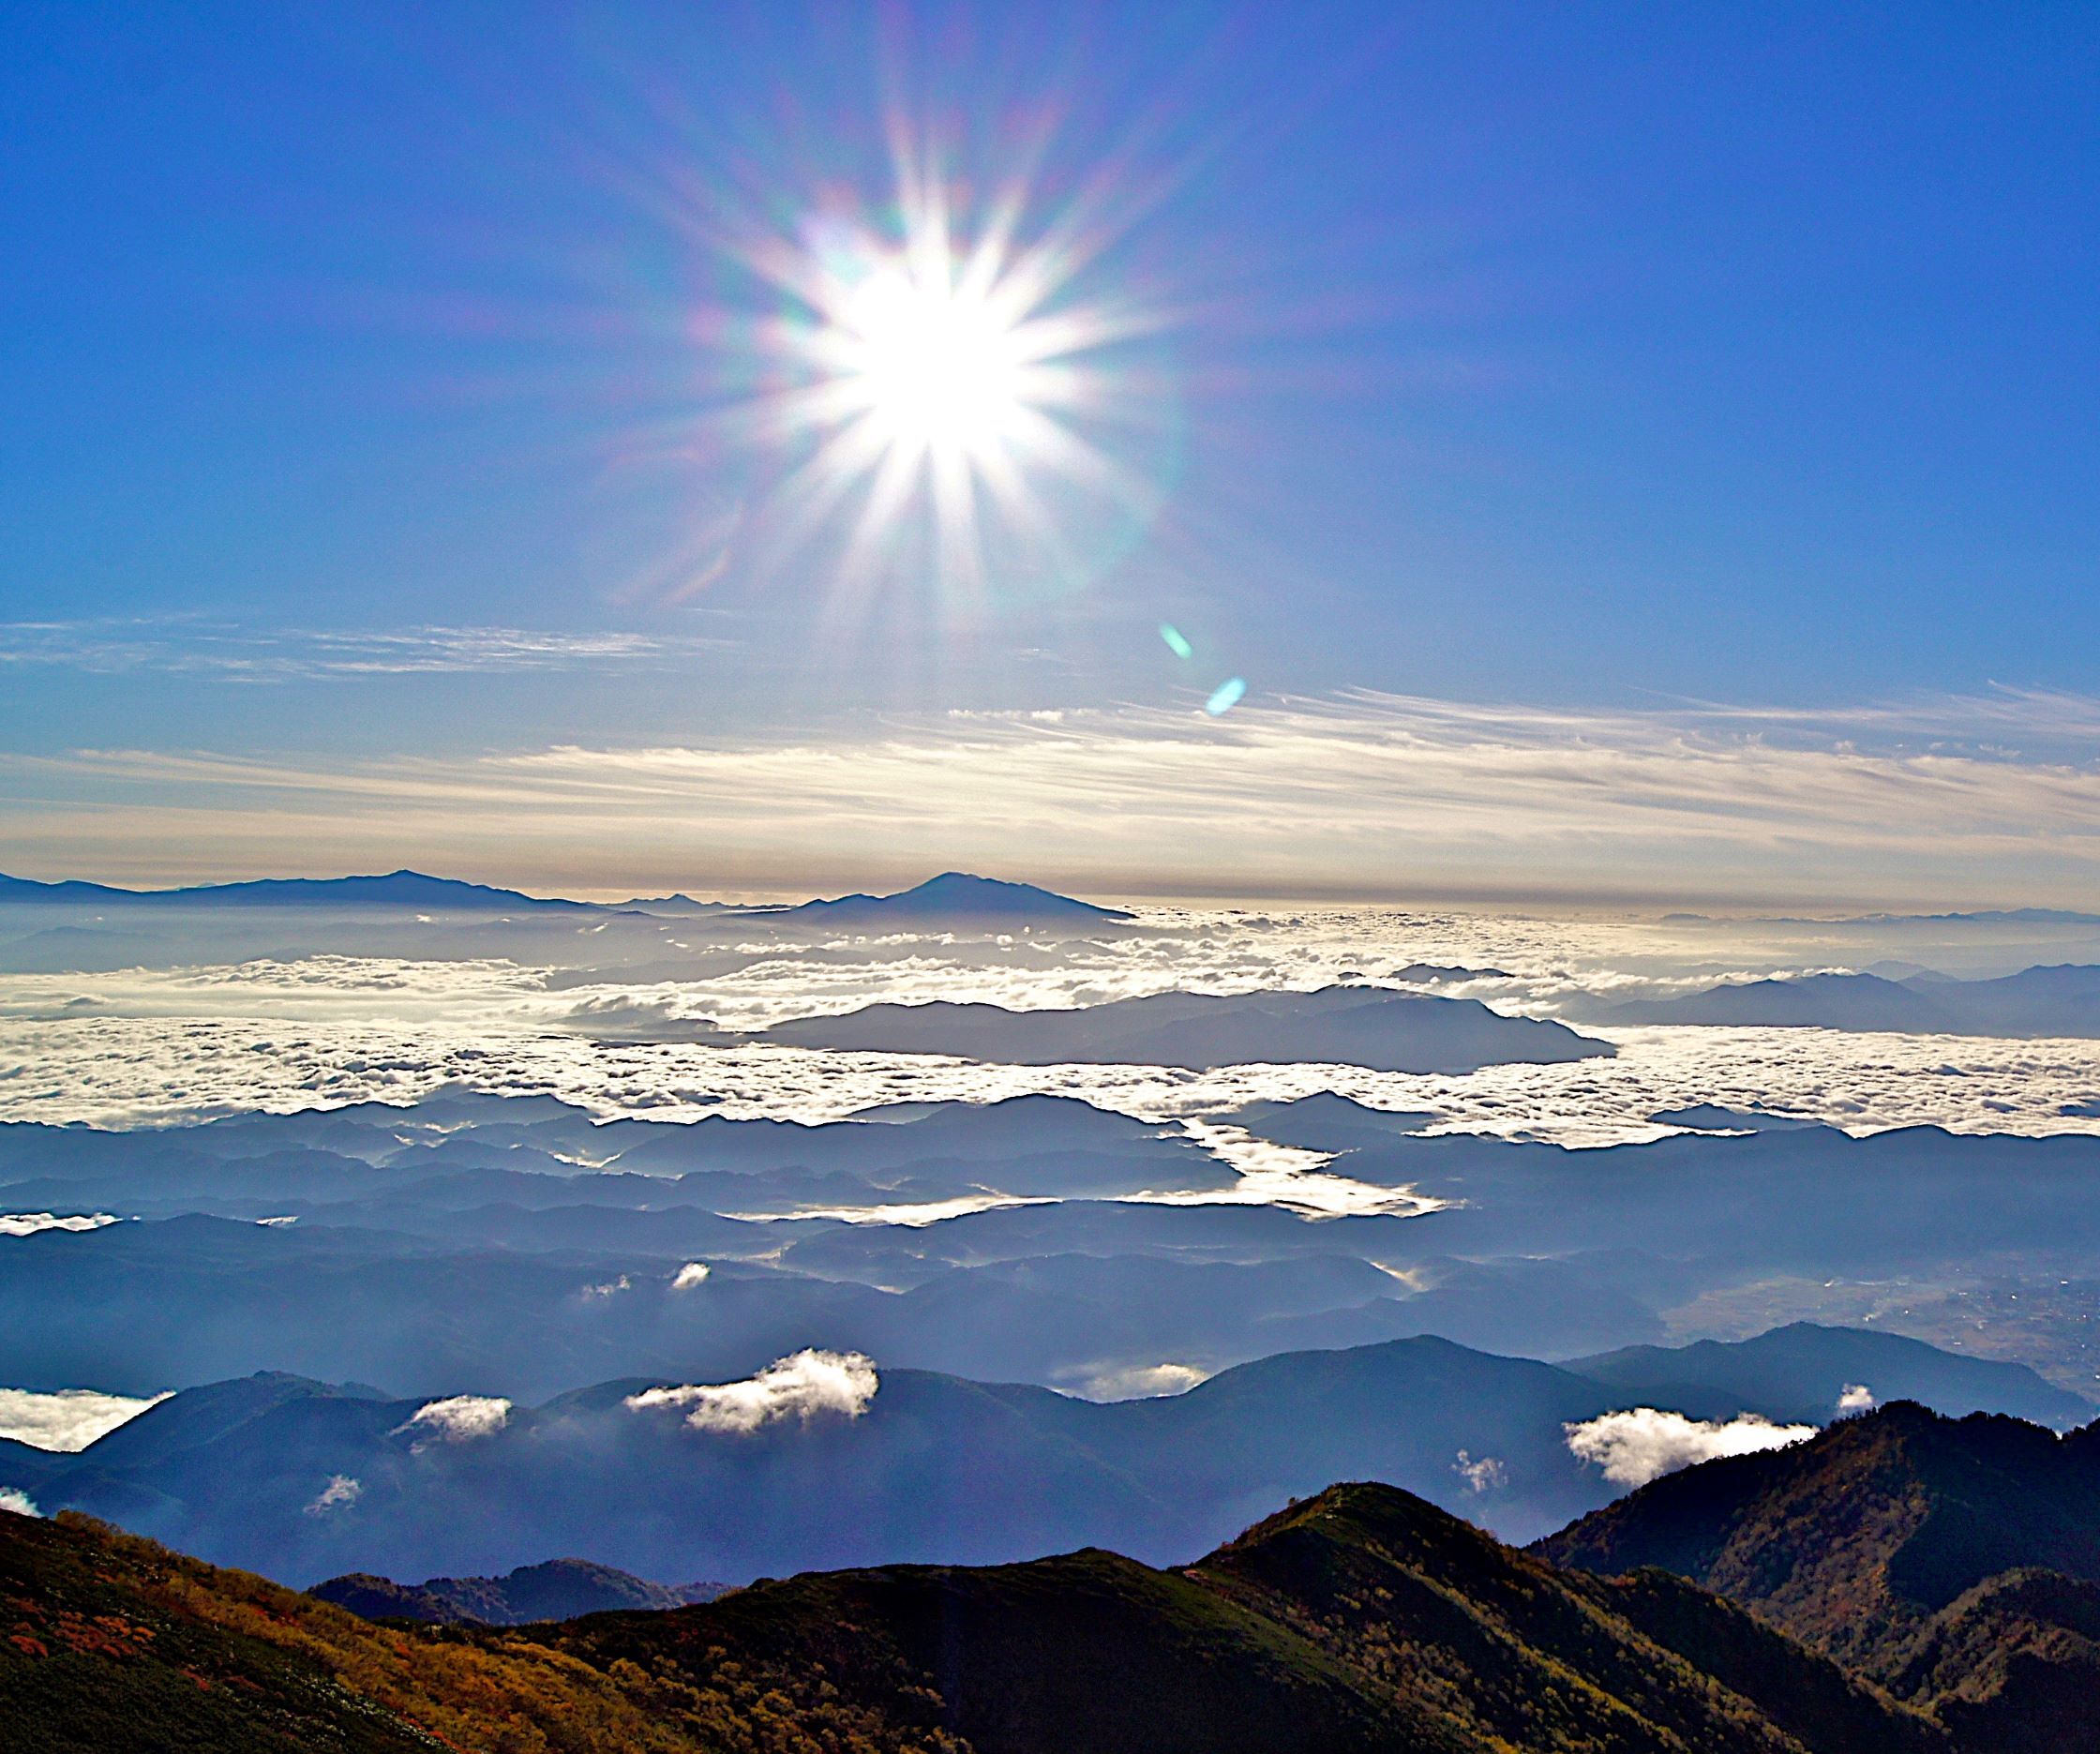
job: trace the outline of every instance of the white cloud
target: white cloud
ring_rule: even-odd
[[[165,1394],[147,1398],[124,1397],[85,1389],[70,1389],[48,1392],[0,1387],[0,1436],[51,1451],[77,1452],[169,1397]]]
[[[1600,1464],[1606,1480],[1635,1488],[1673,1471],[1716,1458],[1751,1453],[1792,1445],[1815,1435],[1813,1425],[1777,1425],[1756,1414],[1743,1414],[1726,1422],[1694,1420],[1679,1413],[1642,1407],[1608,1414],[1565,1427],[1568,1447],[1580,1461]]]
[[[672,1291],[682,1291],[692,1289],[705,1283],[711,1276],[711,1269],[707,1263],[690,1262],[680,1267],[670,1282]]]
[[[722,640],[616,632],[572,633],[498,626],[431,625],[377,630],[256,629],[214,623],[188,618],[141,618],[123,620],[0,623],[0,670],[57,667],[106,674],[155,671],[215,676],[237,682],[266,682],[382,675],[492,673],[562,670],[609,666],[661,667],[726,645]]]
[[[34,1518],[42,1514],[29,1496],[19,1489],[0,1488],[0,1511]]]
[[[613,1280],[584,1286],[579,1295],[587,1300],[605,1300],[633,1288],[630,1276],[622,1274]]]
[[[1503,1488],[1508,1482],[1508,1471],[1502,1461],[1492,1457],[1473,1458],[1467,1449],[1461,1448],[1457,1454],[1451,1469],[1464,1480],[1469,1492],[1477,1495]]]
[[[1055,1380],[1071,1383],[1071,1390],[1085,1399],[1101,1402],[1163,1397],[1181,1394],[1206,1381],[1211,1373],[1196,1366],[1174,1361],[1150,1365],[1088,1366],[1061,1375]]]
[[[1222,721],[1162,708],[1069,712],[1057,721],[994,713],[893,721],[861,740],[631,749],[562,747],[485,756],[297,764],[204,753],[104,751],[5,758],[16,784],[7,838],[46,866],[120,871],[142,859],[188,865],[202,832],[228,873],[296,862],[360,865],[380,847],[402,862],[462,869],[501,865],[528,881],[569,868],[579,822],[589,821],[594,858],[642,884],[681,881],[702,867],[740,889],[915,877],[945,866],[1027,867],[1039,880],[1124,892],[1367,895],[1378,872],[1403,872],[1408,893],[1900,905],[1961,898],[2077,904],[2100,870],[2100,702],[2014,692],[1813,713],[1691,705],[1645,712],[1544,711],[1358,692],[1240,708]]]
[[[57,1215],[48,1212],[32,1213],[0,1214],[0,1237],[22,1237],[51,1230],[79,1233],[91,1231],[119,1222],[112,1214],[73,1215]]]
[[[331,1477],[316,1498],[305,1507],[306,1515],[320,1516],[347,1508],[359,1500],[363,1490],[361,1482],[352,1477],[338,1474]]]
[[[1878,1400],[1868,1386],[1861,1384],[1845,1385],[1836,1404],[1840,1415],[1845,1415],[1870,1411],[1879,1404]]]
[[[405,1432],[420,1427],[435,1440],[456,1443],[494,1436],[506,1427],[514,1403],[503,1398],[463,1395],[431,1401],[420,1407],[399,1430]]]
[[[671,1387],[648,1390],[626,1398],[625,1406],[638,1412],[661,1407],[686,1408],[685,1422],[696,1430],[742,1435],[790,1417],[805,1421],[820,1413],[838,1413],[849,1418],[859,1418],[878,1391],[879,1381],[873,1360],[858,1353],[844,1354],[808,1349],[778,1360],[748,1380],[722,1385]]]

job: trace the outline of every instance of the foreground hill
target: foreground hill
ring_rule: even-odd
[[[1912,1754],[1950,1746],[1940,1729],[1707,1593],[1655,1577],[1617,1583],[1558,1571],[1402,1492],[1349,1485],[1292,1507],[1192,1567],[1160,1571],[1098,1550],[993,1569],[891,1567],[768,1582],[701,1608],[606,1615],[512,1631],[371,1625],[332,1606],[70,1517],[54,1523],[0,1515],[0,1715],[14,1747],[56,1754],[172,1748],[588,1750],[938,1750],[940,1754],[1377,1754],[1581,1748],[1625,1754]]]
[[[1978,1747],[2036,1749],[2100,1747],[2100,1425],[2061,1435],[2012,1418],[1980,1414],[1955,1420],[1900,1402],[1865,1417],[1841,1421],[1797,1447],[1712,1462],[1657,1481],[1540,1544],[1552,1561],[1609,1573],[1660,1567],[1744,1603],[1765,1620],[1936,1712]]]

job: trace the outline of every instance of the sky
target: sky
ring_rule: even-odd
[[[413,865],[531,888],[798,890],[901,882],[955,863],[1139,894],[1971,906],[2076,903],[2100,863],[2099,370],[2100,18],[2079,7],[361,5],[24,4],[0,59],[0,870],[147,883]]]

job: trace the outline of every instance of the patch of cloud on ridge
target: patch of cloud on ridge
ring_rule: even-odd
[[[46,1392],[0,1387],[0,1437],[54,1452],[76,1453],[169,1397],[165,1394],[149,1397],[128,1397],[79,1388]]]
[[[668,1407],[684,1410],[684,1423],[698,1431],[749,1436],[765,1427],[790,1418],[805,1422],[820,1414],[836,1414],[851,1419],[862,1416],[880,1387],[874,1361],[863,1354],[805,1349],[772,1364],[750,1379],[720,1385],[687,1385],[649,1389],[625,1398],[624,1406],[638,1412]]]
[[[403,1432],[418,1431],[428,1433],[426,1440],[459,1443],[495,1436],[506,1427],[514,1405],[510,1399],[460,1394],[426,1402],[398,1430]]]
[[[1564,1427],[1568,1448],[1578,1460],[1599,1465],[1607,1481],[1632,1489],[1680,1469],[1721,1457],[1747,1454],[1789,1446],[1816,1435],[1814,1425],[1779,1425],[1750,1412],[1727,1421],[1697,1420],[1676,1412],[1641,1407],[1610,1413]]]

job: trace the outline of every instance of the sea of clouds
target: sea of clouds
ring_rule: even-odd
[[[0,974],[0,1118],[121,1126],[179,1123],[241,1110],[414,1099],[447,1083],[561,1096],[601,1114],[687,1118],[710,1112],[825,1120],[878,1103],[1055,1092],[1152,1119],[1192,1122],[1248,1102],[1333,1090],[1379,1107],[1433,1112],[1438,1127],[1592,1146],[1656,1137],[1655,1113],[1702,1102],[1808,1116],[1859,1132],[1930,1122],[1963,1131],[2100,1132],[2100,1114],[2067,1113],[2100,1097],[2100,1042],[1856,1034],[1822,1030],[1581,1027],[1617,1044],[1616,1058],[1425,1077],[1328,1066],[1248,1066],[1196,1072],[1145,1066],[1011,1067],[901,1055],[845,1054],[689,1039],[711,1024],[740,1029],[877,1001],[989,1001],[1014,1007],[1085,1005],[1178,988],[1219,992],[1392,980],[1418,962],[1494,970],[1428,990],[1479,998],[1504,1012],[1553,1016],[1581,994],[1657,996],[1774,971],[1860,967],[1900,955],[1967,974],[2100,956],[2100,928],[2065,922],[1605,921],[1367,908],[1297,912],[1146,909],[1136,929],[1071,941],[809,934],[804,940],[723,924],[677,932],[671,965],[595,967],[572,945],[562,967],[486,956],[296,955],[104,974]],[[1212,1128],[1205,1142],[1247,1176],[1232,1195],[1359,1210],[1395,1196],[1317,1175],[1320,1160]]]

